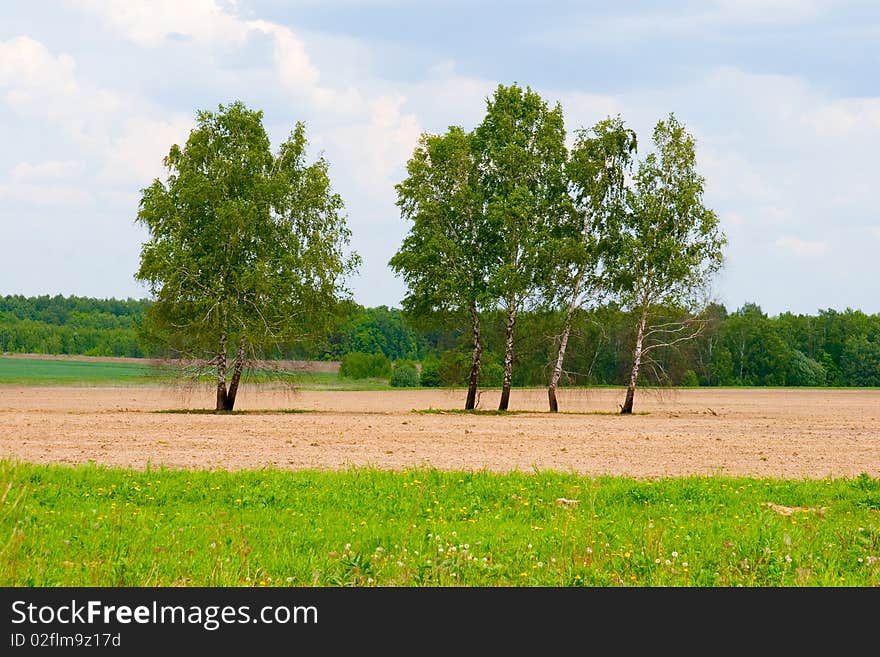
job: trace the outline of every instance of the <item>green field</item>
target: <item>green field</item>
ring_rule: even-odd
[[[92,466],[41,466],[0,460],[0,586],[158,586],[181,585],[232,586],[286,585],[483,586],[880,586],[880,480],[867,477],[813,481],[707,477],[637,480],[615,477],[592,478],[549,472],[499,474],[412,470],[400,473],[363,469],[338,472],[121,470]]]
[[[111,362],[65,359],[12,358],[0,356],[0,384],[31,385],[83,385],[153,384],[180,380],[180,374],[172,369],[159,367],[146,360],[142,363],[132,362]],[[287,372],[282,374],[256,371],[247,373],[243,378],[245,383],[286,382],[302,389],[373,390],[392,389],[386,380],[374,379],[355,380],[343,378],[334,373],[324,372]]]
[[[149,363],[82,361],[73,360],[31,359],[0,357],[0,383],[24,385],[87,384],[138,383],[155,382],[162,373]]]

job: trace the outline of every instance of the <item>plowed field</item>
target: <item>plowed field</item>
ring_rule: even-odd
[[[362,466],[396,469],[412,467],[497,471],[549,469],[592,475],[610,474],[643,477],[720,474],[734,476],[797,478],[853,477],[863,472],[880,477],[880,390],[704,389],[637,391],[634,416],[616,415],[623,390],[562,390],[559,415],[547,413],[545,390],[513,390],[509,415],[460,414],[465,392],[457,390],[373,391],[292,391],[254,387],[242,389],[236,409],[251,412],[225,415],[171,412],[212,408],[212,390],[150,387],[68,387],[0,386],[0,456],[42,463],[82,463],[90,461],[113,466],[224,469],[258,468],[333,469]],[[490,410],[497,406],[497,390],[482,393],[479,409]]]

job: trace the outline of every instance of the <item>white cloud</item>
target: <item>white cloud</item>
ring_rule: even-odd
[[[712,2],[698,2],[691,5],[694,9],[683,9],[664,6],[661,12],[620,13],[607,16],[585,11],[579,16],[569,16],[565,24],[535,35],[531,41],[563,50],[576,49],[584,45],[599,45],[615,48],[627,47],[635,41],[653,42],[674,37],[693,39],[695,34],[711,34],[722,30],[727,36],[734,30],[742,30],[762,26],[792,25],[820,19],[824,12],[831,9],[832,2],[813,0],[716,0]]]
[[[44,180],[76,178],[82,174],[85,167],[85,162],[81,160],[72,160],[60,161],[54,160],[33,164],[26,162],[22,162],[14,166],[9,173],[10,180],[21,182],[28,182]]]
[[[774,242],[775,246],[784,251],[799,256],[814,256],[823,254],[827,252],[829,248],[827,242],[821,241],[808,241],[792,236],[782,236]]]
[[[802,118],[803,122],[818,134],[824,137],[856,137],[860,135],[880,133],[880,98],[859,98],[832,100],[828,101],[816,109],[805,112]]]
[[[118,111],[122,106],[122,100],[115,94],[81,83],[77,77],[75,62],[70,55],[63,53],[54,55],[41,43],[26,36],[20,36],[6,41],[0,41],[0,90],[7,105],[21,115],[43,117],[51,121],[64,124],[65,130],[69,135],[86,141],[98,134],[108,115]]]
[[[359,121],[334,130],[323,137],[333,146],[335,151],[350,167],[358,184],[372,195],[393,200],[393,184],[397,181],[391,176],[403,166],[415,147],[422,131],[414,115],[401,113],[401,108],[405,101],[403,96],[392,97],[382,96],[371,102],[368,122]]]
[[[191,118],[180,115],[171,115],[168,119],[137,115],[120,119],[116,132],[108,141],[103,150],[103,163],[98,178],[101,182],[121,184],[136,183],[139,188],[147,186],[154,178],[159,177],[164,173],[163,160],[173,143],[182,144],[195,124]]]
[[[880,226],[874,226],[869,228],[869,232],[876,238],[880,241]]]
[[[110,27],[138,45],[150,48],[160,47],[166,39],[186,37],[201,51],[243,46],[249,37],[256,34],[267,36],[272,40],[272,72],[285,93],[319,117],[317,123],[327,126],[323,135],[316,130],[310,135],[314,142],[336,144],[343,157],[350,157],[358,182],[372,188],[380,186],[390,189],[389,175],[403,164],[417,141],[421,128],[416,115],[402,110],[406,96],[395,90],[377,92],[375,81],[369,80],[359,86],[350,85],[339,88],[321,82],[321,72],[307,51],[304,41],[290,27],[262,19],[245,19],[239,15],[235,3],[222,3],[211,0],[197,0],[190,2],[163,0],[158,4],[152,0],[129,0],[123,3],[110,0],[73,0],[74,5],[83,11],[97,15]],[[121,136],[117,141],[124,154],[129,146],[141,151],[150,143],[138,132]],[[158,133],[165,136],[174,134],[184,121],[173,120],[160,127]]]
[[[303,41],[288,27],[267,20],[245,20],[238,15],[236,3],[222,3],[215,0],[127,0],[123,3],[112,0],[71,0],[72,5],[82,11],[96,15],[111,28],[138,45],[149,48],[161,47],[169,39],[185,39],[202,49],[230,48],[244,45],[248,38],[255,33],[269,36],[273,41],[273,53],[275,72],[280,83],[288,89],[323,108],[334,107],[345,101],[351,102],[354,96],[344,93],[340,96],[333,88],[319,86],[320,72],[309,57]]]
[[[219,3],[212,0],[130,0],[69,0],[69,4],[81,10],[95,15],[138,45],[149,47],[158,47],[169,38],[184,37],[202,43],[214,43],[243,42],[247,35],[247,26],[235,16],[231,14]]]
[[[0,42],[0,91],[6,104],[24,120],[43,119],[56,126],[70,139],[92,157],[97,157],[105,179],[120,182],[136,182],[145,184],[162,171],[162,158],[171,144],[184,140],[193,120],[180,114],[162,112],[142,100],[118,94],[81,79],[72,56],[65,54],[53,55],[45,45],[26,36]],[[59,174],[60,169],[73,167],[82,172],[82,160],[79,164],[50,163],[35,169],[20,164],[11,176]]]
[[[19,202],[38,207],[69,207],[83,206],[92,203],[94,198],[91,192],[78,185],[51,183],[33,183],[14,182],[7,184],[0,184],[0,199],[6,202]]]
[[[737,201],[745,198],[758,202],[768,202],[776,199],[776,193],[766,179],[758,172],[756,164],[748,161],[743,154],[710,147],[701,147],[699,155],[699,166],[706,180],[706,193],[715,200],[724,202]]]

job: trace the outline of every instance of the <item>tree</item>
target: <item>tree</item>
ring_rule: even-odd
[[[632,414],[634,394],[642,361],[653,350],[691,339],[698,334],[701,324],[690,312],[680,321],[651,321],[651,312],[659,306],[675,307],[692,311],[697,305],[711,277],[722,265],[722,249],[726,239],[720,229],[717,214],[703,205],[704,178],[697,173],[694,139],[671,113],[666,119],[658,122],[653,132],[654,151],[640,162],[634,181],[627,194],[628,211],[621,216],[614,249],[607,257],[610,263],[606,268],[609,285],[633,313],[637,323],[628,388],[621,414]]]
[[[479,155],[479,181],[485,203],[486,218],[498,240],[498,260],[493,263],[490,273],[489,285],[493,298],[497,299],[506,315],[504,369],[499,410],[508,410],[514,357],[514,329],[518,313],[552,271],[552,235],[564,222],[570,206],[566,188],[564,169],[567,156],[562,108],[558,103],[552,110],[542,98],[528,87],[524,90],[515,84],[510,86],[499,85],[487,105],[486,115],[475,131],[476,148]]]
[[[326,159],[306,163],[307,142],[303,123],[298,123],[274,156],[262,122],[262,113],[235,102],[214,112],[201,110],[184,146],[173,145],[164,161],[168,174],[166,182],[157,179],[143,191],[136,220],[149,230],[149,240],[143,244],[136,278],[147,283],[155,300],[145,315],[152,334],[160,336],[179,357],[216,369],[216,410],[232,411],[243,371],[271,349],[322,329],[330,319],[330,310],[345,291],[342,280],[357,267],[357,255],[342,253],[351,238],[343,214],[343,199],[331,189]]]
[[[488,299],[488,274],[490,265],[496,258],[496,241],[487,224],[477,174],[472,135],[453,125],[444,135],[423,134],[407,166],[407,178],[395,186],[401,215],[413,223],[400,248],[389,262],[393,270],[404,278],[408,291],[402,303],[405,312],[415,317],[430,318],[446,316],[467,317],[473,344],[465,410],[475,409],[482,354],[480,311]]]
[[[722,333],[724,342],[731,356],[732,373],[737,385],[786,385],[786,372],[793,357],[792,351],[781,338],[775,324],[756,303],[747,303],[730,315],[723,327]]]
[[[598,298],[601,293],[600,277],[601,253],[611,247],[616,235],[612,228],[620,223],[620,215],[625,209],[626,178],[637,144],[635,132],[626,128],[620,116],[600,121],[589,130],[580,130],[565,169],[573,202],[573,209],[553,250],[560,265],[549,289],[544,293],[552,299],[560,296],[565,308],[563,327],[548,387],[549,408],[552,413],[558,411],[556,391],[560,379],[575,312]]]
[[[880,340],[871,341],[864,335],[853,335],[846,339],[841,361],[847,384],[853,386],[880,386]]]

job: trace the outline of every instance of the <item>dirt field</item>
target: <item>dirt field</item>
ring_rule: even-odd
[[[301,410],[305,413],[272,412],[234,415],[156,413],[161,410],[212,408],[211,391],[140,387],[34,387],[0,386],[0,456],[45,463],[82,463],[90,461],[116,466],[227,469],[271,467],[328,469],[364,466],[399,469],[413,466],[492,471],[551,469],[594,475],[615,474],[642,477],[692,474],[797,478],[852,477],[862,473],[880,477],[880,390],[638,390],[634,416],[624,417],[614,414],[623,396],[620,390],[562,391],[560,415],[545,414],[546,394],[543,390],[514,390],[510,410],[533,412],[504,415],[420,414],[413,409],[460,409],[464,392],[440,390],[345,392],[242,389],[236,410]],[[479,408],[492,409],[497,406],[498,392],[484,392]]]

